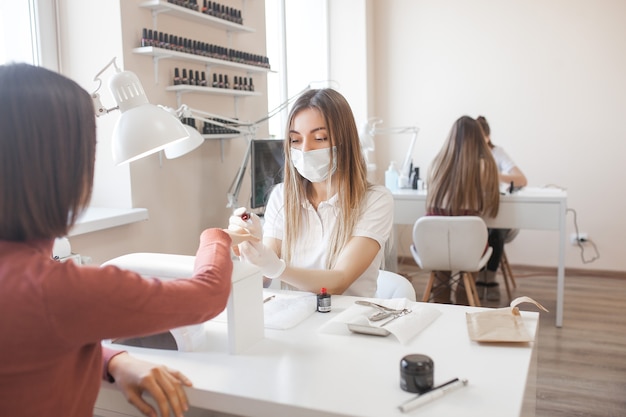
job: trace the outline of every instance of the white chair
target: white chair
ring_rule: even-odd
[[[416,296],[414,288],[410,281],[403,276],[390,271],[380,270],[377,280],[377,290],[375,296],[377,298],[385,299],[400,298],[406,298],[411,301],[416,301]]]
[[[435,271],[451,271],[454,277],[457,273],[459,278],[450,285],[461,280],[464,284],[468,301],[471,306],[481,306],[476,289],[473,273],[479,271],[485,266],[491,255],[493,249],[487,246],[488,238],[488,233],[486,225],[480,217],[472,216],[426,216],[420,218],[415,222],[413,230],[413,243],[410,249],[415,260],[422,270],[431,272],[422,301],[427,302],[429,301],[435,280]]]

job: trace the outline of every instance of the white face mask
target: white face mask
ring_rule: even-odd
[[[333,165],[330,169],[330,148],[321,149],[304,152],[298,149],[291,148],[291,158],[294,166],[299,173],[305,178],[314,183],[324,181],[336,171],[336,147],[332,146],[333,156]]]

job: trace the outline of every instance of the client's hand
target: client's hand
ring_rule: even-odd
[[[160,415],[165,417],[170,416],[170,408],[175,417],[182,417],[184,412],[188,410],[188,401],[183,386],[192,386],[191,381],[181,373],[163,366],[140,360],[124,352],[113,357],[109,362],[108,371],[122,391],[129,402],[145,415],[153,417],[157,417],[157,411],[141,397],[145,390],[151,395],[158,405]]]
[[[244,230],[234,231],[230,229],[222,229],[231,237],[232,243],[232,247],[234,251],[240,243],[249,241],[256,242],[260,240],[251,234]],[[238,257],[239,255],[237,252],[236,254]]]
[[[286,266],[284,261],[278,257],[274,251],[267,247],[261,242],[256,242],[248,241],[239,245],[239,249],[242,259],[260,268],[265,277],[273,279],[279,277],[283,272]]]

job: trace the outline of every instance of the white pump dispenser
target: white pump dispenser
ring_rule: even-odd
[[[389,190],[394,191],[398,189],[399,175],[400,175],[396,165],[396,161],[391,161],[389,166],[385,173],[385,185]]]

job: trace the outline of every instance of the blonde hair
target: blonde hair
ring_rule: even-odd
[[[492,217],[497,216],[499,205],[499,181],[497,165],[487,144],[484,139],[484,134],[478,122],[470,117],[464,115],[454,123],[446,142],[435,158],[428,173],[428,179],[427,212],[433,214],[452,215],[476,215]]]
[[[308,90],[298,98],[290,112],[286,128],[286,136],[288,138],[295,117],[304,109],[315,109],[320,112],[325,121],[331,147],[336,147],[336,170],[332,176],[332,180],[338,199],[339,220],[331,234],[328,247],[327,268],[331,269],[336,262],[338,256],[352,235],[355,224],[360,217],[365,195],[371,185],[367,180],[367,172],[356,125],[352,111],[346,99],[339,93],[332,89]],[[285,232],[281,249],[282,258],[289,264],[293,254],[292,252],[298,237],[305,232],[302,220],[303,203],[308,199],[310,182],[298,173],[291,160],[290,141],[286,139],[284,146],[285,161],[284,190]],[[335,157],[331,151],[331,158]]]

